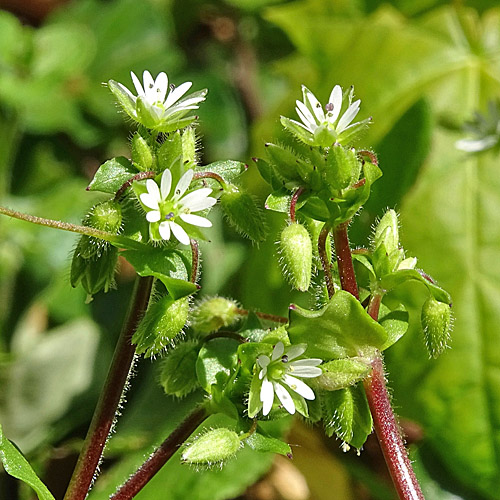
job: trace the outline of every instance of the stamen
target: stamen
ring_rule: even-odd
[[[283,355],[281,359],[281,360],[283,363],[287,363],[288,361],[288,357],[287,355]]]
[[[172,220],[170,219],[174,218],[175,214],[172,212],[171,212],[166,215],[165,216],[165,220]]]
[[[334,107],[333,103],[328,103],[325,105],[325,109],[328,113],[329,112],[333,111]]]
[[[171,92],[175,90],[176,87],[175,84],[171,83],[169,86],[169,88]]]

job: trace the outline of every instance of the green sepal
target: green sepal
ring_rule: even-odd
[[[198,380],[202,388],[208,393],[212,393],[212,385],[225,384],[237,367],[238,358],[237,351],[239,344],[237,340],[230,338],[225,338],[221,337],[212,339],[204,344],[200,350],[196,364],[196,372]]]
[[[337,291],[329,303],[319,311],[311,311],[303,309],[298,306],[291,306],[289,314],[290,325],[288,331],[292,344],[306,343],[308,347],[306,353],[307,357],[316,357],[327,360],[359,356],[368,357],[372,356],[374,349],[380,349],[387,341],[388,336],[384,328],[370,317],[356,298],[346,291]]]
[[[396,212],[392,209],[389,209],[384,215],[376,226],[373,239],[373,245],[374,249],[378,248],[379,246],[384,245],[386,252],[390,254],[399,249],[399,224]]]
[[[301,211],[300,213],[315,220],[324,222],[332,220],[338,220],[340,212],[338,204],[323,200],[317,196],[307,196],[301,195],[300,199],[301,203],[298,203],[296,208]]]
[[[191,295],[198,290],[197,285],[187,280],[188,274],[185,262],[178,252],[160,247],[147,247],[147,250],[127,250],[121,254],[134,268],[137,274],[141,276],[152,276],[160,280],[166,287],[170,295],[174,300]]]
[[[208,430],[195,438],[193,442],[187,444],[181,456],[181,462],[196,465],[212,466],[221,463],[235,455],[237,451],[241,448],[241,442],[239,436],[235,431],[225,428],[218,428]]]
[[[267,198],[265,202],[265,208],[274,211],[284,213],[288,213],[290,209],[290,204],[292,196],[288,190],[284,188],[280,190],[270,194]]]
[[[452,304],[452,299],[448,292],[437,285],[431,282],[427,279],[418,271],[414,269],[402,269],[382,277],[379,282],[379,285],[383,290],[388,291],[392,290],[398,286],[408,281],[414,280],[423,283],[427,288],[429,292],[434,298],[440,302],[443,302],[447,304]]]
[[[238,345],[238,358],[240,361],[242,375],[252,376],[256,361],[259,356],[263,354],[270,356],[273,349],[273,344],[265,342],[249,342]]]
[[[242,235],[250,239],[254,242],[259,243],[265,240],[268,230],[262,211],[250,194],[237,188],[235,185],[228,185],[221,194],[220,200],[220,204],[229,223]]]
[[[358,180],[361,170],[361,164],[354,150],[343,147],[337,144],[331,147],[328,152],[325,173],[325,178],[332,194],[335,195],[341,190],[346,188]]]
[[[269,163],[262,159],[258,158],[254,158],[254,160],[261,176],[267,183],[271,185],[272,189],[275,191],[279,191],[283,186],[282,180],[278,177]]]
[[[189,303],[187,297],[176,300],[167,295],[162,297],[157,301],[150,304],[144,316],[140,322],[132,338],[132,343],[136,345],[136,354],[144,354],[146,358],[154,356],[162,352],[179,334],[186,324],[189,311]]]
[[[302,224],[297,223],[293,223],[286,226],[282,231],[278,242],[279,246],[280,262],[283,268],[284,275],[290,284],[299,291],[307,291],[310,285],[312,268],[312,259],[313,251],[311,238],[308,231]]]
[[[359,449],[363,446],[368,436],[372,432],[373,421],[363,387],[360,383],[353,386],[335,391],[321,392],[321,398],[323,413],[323,419],[326,435],[331,436],[335,433],[338,437],[346,443]]]
[[[123,86],[117,82],[113,80],[109,80],[107,85],[110,90],[116,98],[118,102],[126,113],[136,122],[135,109],[135,102],[131,98],[129,94],[123,90]]]
[[[302,127],[296,122],[286,117],[280,116],[280,121],[284,128],[294,135],[298,139],[306,144],[313,146],[316,144],[313,135]]]
[[[160,172],[168,169],[172,169],[173,165],[179,162],[182,162],[183,156],[181,133],[177,131],[169,135],[164,141],[158,149],[157,154],[157,159]],[[173,179],[173,183],[178,180],[179,179]]]
[[[166,394],[173,395],[179,397],[184,397],[199,386],[195,367],[199,349],[197,342],[189,341],[176,344],[174,349],[170,350],[162,363],[159,381]]]
[[[0,424],[0,460],[6,473],[30,486],[36,493],[39,500],[54,500],[54,497],[43,483],[38,477],[31,466],[18,449],[6,438]]]
[[[382,303],[379,310],[379,322],[386,332],[388,336],[387,340],[380,349],[382,351],[393,345],[407,332],[409,324],[409,315],[402,304],[399,304],[396,309],[392,310]]]
[[[153,155],[151,149],[148,144],[146,140],[137,132],[135,132],[131,142],[131,146],[132,160],[139,170],[143,171],[147,171],[151,170],[153,163]]]
[[[100,166],[89,185],[87,189],[90,191],[98,191],[106,193],[115,194],[125,182],[138,173],[138,171],[132,163],[124,157],[117,157],[107,161]]]
[[[257,414],[262,410],[263,404],[260,398],[260,393],[262,382],[259,378],[257,374],[255,374],[252,379],[249,392],[248,399],[248,418],[255,418]]]
[[[371,372],[371,364],[362,358],[357,357],[355,358],[349,358],[333,360],[321,365],[321,369],[323,370],[323,374],[313,380],[314,385],[326,391],[333,391],[349,387],[364,379]]]
[[[219,413],[227,416],[234,420],[238,421],[240,417],[238,410],[236,406],[225,394],[225,389],[222,384],[212,384],[211,389],[211,397],[209,400],[207,409],[213,414]]]
[[[182,134],[182,145],[183,163],[191,165],[189,166],[194,166],[196,162],[196,136],[195,131],[193,127],[187,127]]]
[[[270,160],[270,163],[275,173],[286,182],[290,182],[298,187],[303,181],[303,179],[298,170],[298,163],[303,161],[294,154],[291,150],[272,143],[266,143],[266,152]]]
[[[421,319],[424,335],[425,344],[429,354],[432,358],[437,358],[446,348],[450,339],[452,324],[452,320],[451,307],[446,303],[441,302],[430,296],[423,305],[421,315]]]
[[[249,447],[256,451],[263,452],[269,452],[279,454],[292,458],[292,453],[290,445],[276,438],[265,435],[258,431],[257,431],[252,434],[246,439],[244,441]]]

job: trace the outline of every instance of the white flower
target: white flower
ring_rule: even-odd
[[[108,83],[109,88],[116,96],[120,104],[130,117],[149,128],[165,132],[184,127],[193,121],[197,117],[193,116],[186,117],[189,111],[199,108],[198,104],[204,100],[207,92],[203,90],[183,97],[192,86],[192,82],[186,82],[176,87],[169,85],[167,73],[161,71],[155,80],[149,71],[143,71],[143,84],[132,71],[131,75],[137,95],[133,95],[125,86],[118,82],[111,80]]]
[[[258,375],[262,383],[260,391],[260,398],[263,415],[268,415],[272,407],[275,394],[283,406],[290,414],[294,414],[296,410],[293,392],[308,400],[315,400],[315,394],[309,386],[297,378],[314,378],[322,374],[322,370],[318,366],[323,360],[314,358],[292,361],[303,354],[307,348],[305,344],[296,345],[285,348],[283,342],[279,342],[275,345],[270,359],[267,355],[260,355],[257,360],[257,365],[261,368]]]
[[[172,233],[177,240],[185,245],[189,245],[190,239],[186,231],[176,220],[180,220],[185,223],[201,227],[211,227],[212,223],[204,217],[192,213],[210,208],[216,203],[216,199],[208,196],[212,192],[212,188],[201,188],[184,195],[192,180],[194,173],[191,168],[182,176],[177,184],[173,193],[171,195],[172,177],[170,170],[165,170],[162,175],[159,188],[155,181],[151,179],[146,180],[147,193],[140,194],[140,200],[147,209],[146,218],[152,228],[157,228],[160,237],[164,240],[169,240]]]
[[[340,85],[335,85],[330,94],[328,103],[323,107],[313,93],[306,87],[302,85],[303,101],[296,100],[296,111],[301,121],[292,120],[282,117],[282,124],[301,139],[311,144],[323,146],[330,146],[335,142],[341,143],[349,141],[354,135],[368,123],[370,119],[352,123],[359,111],[361,102],[359,99],[353,102],[353,88],[344,94]],[[341,113],[344,106],[346,111]],[[347,101],[346,107],[343,105]]]

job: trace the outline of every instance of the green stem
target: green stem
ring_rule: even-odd
[[[63,222],[39,217],[9,209],[5,207],[0,206],[0,214],[35,224],[47,227],[63,230],[93,237],[107,241],[121,248],[130,249],[144,250],[147,246],[139,242],[126,237],[103,231],[90,227]]]
[[[110,498],[110,500],[128,500],[133,498],[154,476],[180,447],[185,441],[208,416],[206,409],[202,406],[193,411],[167,438],[140,467]]]
[[[65,495],[64,500],[84,500],[96,475],[103,451],[116,417],[116,413],[126,387],[135,353],[135,347],[131,341],[133,335],[148,305],[151,293],[153,281],[152,277],[137,278],[128,315],[119,338],[104,386],[97,404],[91,424],[77,463]]]

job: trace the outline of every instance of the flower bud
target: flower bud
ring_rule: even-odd
[[[239,190],[235,185],[229,185],[224,190],[220,198],[220,203],[225,215],[230,223],[239,233],[255,242],[261,242],[266,238],[267,232],[267,226],[262,215],[262,210],[258,207],[250,194]]]
[[[354,149],[349,149],[337,144],[332,146],[328,153],[325,174],[326,181],[332,193],[335,194],[339,191],[346,188],[358,180],[361,170],[361,164],[356,155]]]
[[[397,215],[394,210],[390,209],[384,215],[378,224],[375,230],[374,241],[374,248],[376,249],[383,244],[388,255],[399,249],[399,228]]]
[[[145,357],[151,357],[161,352],[182,330],[186,323],[189,311],[189,303],[187,297],[176,300],[167,295],[150,305],[132,338],[132,343],[136,345],[136,350],[137,354],[144,353]]]
[[[190,444],[184,450],[181,457],[182,462],[194,465],[203,465],[207,466],[220,464],[235,454],[241,448],[241,442],[237,433],[226,428],[218,428],[207,431],[199,436]]]
[[[422,308],[421,318],[424,334],[425,343],[430,356],[436,358],[442,353],[447,346],[451,334],[452,322],[451,307],[446,303],[438,301],[435,298],[431,297],[426,300]]]
[[[281,234],[279,242],[280,261],[283,267],[285,275],[292,286],[301,291],[307,291],[309,287],[311,278],[312,258],[312,243],[309,233],[305,227],[298,223],[292,223],[284,228]]]
[[[204,334],[208,334],[216,331],[223,327],[227,327],[233,325],[241,316],[238,312],[238,306],[234,301],[221,297],[213,297],[205,300],[196,305],[192,311],[191,322],[193,329],[198,332]]]
[[[132,152],[132,159],[136,166],[142,171],[147,171],[151,170],[153,162],[153,156],[150,148],[146,141],[140,134],[136,132],[133,137],[131,146]]]

